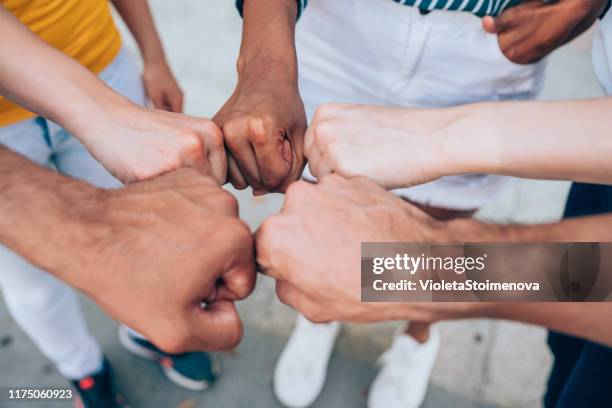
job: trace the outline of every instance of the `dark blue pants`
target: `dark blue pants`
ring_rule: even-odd
[[[554,364],[548,382],[548,386],[544,401],[546,408],[603,407],[612,407],[612,348],[591,342],[583,339],[554,332],[549,332],[548,344],[554,356]],[[574,183],[571,189],[566,206],[564,218],[612,212],[612,186],[607,186],[579,183]]]

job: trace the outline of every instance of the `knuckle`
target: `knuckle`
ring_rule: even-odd
[[[299,180],[290,184],[287,188],[285,193],[286,195],[286,200],[299,201],[307,195],[313,187],[310,183],[303,181]]]
[[[250,141],[255,144],[260,145],[267,143],[268,139],[268,133],[269,129],[273,126],[274,118],[268,114],[264,114],[256,117],[252,117],[249,119]]]
[[[239,207],[237,199],[230,193],[227,190],[220,188],[216,198],[218,202],[222,207],[226,209],[234,215],[238,214]]]
[[[243,136],[240,131],[239,124],[235,121],[230,121],[223,124],[221,128],[222,133],[224,141],[229,147],[236,147],[240,142]]]
[[[205,120],[202,124],[202,131],[206,137],[207,147],[210,149],[220,149],[224,147],[224,143],[223,134],[218,126],[213,122],[209,120]]]
[[[282,303],[288,306],[290,306],[290,300],[288,295],[287,286],[281,281],[277,281],[276,283],[276,287],[275,289],[277,297],[281,302]]]
[[[329,118],[333,116],[338,113],[338,111],[342,108],[343,104],[334,102],[328,102],[330,103],[325,103],[317,107],[315,111],[314,116],[315,120],[321,120]]]
[[[330,142],[334,137],[335,133],[333,127],[333,123],[329,120],[325,120],[323,121],[319,121],[312,125],[313,129],[313,142],[317,145],[324,146]]]
[[[253,239],[252,233],[248,225],[241,220],[237,218],[233,218],[229,225],[231,233],[235,240],[242,243],[246,246],[250,248],[252,247]]]
[[[191,155],[199,155],[203,154],[204,150],[204,143],[198,132],[194,130],[190,129],[185,129],[181,134],[180,138],[182,146],[182,151],[187,153]]]
[[[273,236],[279,228],[281,224],[281,215],[273,215],[264,220],[259,229],[259,236],[261,237],[262,243],[265,242]]]

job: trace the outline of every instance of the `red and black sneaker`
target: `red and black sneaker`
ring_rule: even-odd
[[[75,408],[130,408],[124,397],[116,390],[112,370],[108,361],[105,358],[101,370],[94,374],[78,380],[72,381],[71,382],[76,391]]]

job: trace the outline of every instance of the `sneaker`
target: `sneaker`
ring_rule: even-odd
[[[274,373],[273,387],[276,398],[284,405],[291,408],[303,408],[312,405],[320,394],[325,384],[328,365],[334,345],[342,325],[338,321],[326,324],[313,324],[300,315],[297,320],[295,328],[279,358]]]
[[[167,378],[174,384],[192,391],[202,391],[207,389],[216,381],[220,374],[220,366],[217,360],[205,352],[194,352],[178,354],[167,354],[145,339],[132,333],[126,326],[120,326],[119,331],[119,341],[124,348],[135,355],[157,362]]]
[[[395,336],[392,346],[379,359],[379,363],[382,367],[370,388],[368,396],[368,408],[415,408],[420,407],[425,397],[429,381],[436,359],[440,344],[440,337],[438,327],[434,325],[430,329],[430,336],[427,342],[420,343],[403,332]]]
[[[114,382],[113,374],[110,365],[106,359],[104,359],[102,368],[96,373],[81,379],[70,381],[76,391],[75,408],[128,408],[125,398],[117,391]]]

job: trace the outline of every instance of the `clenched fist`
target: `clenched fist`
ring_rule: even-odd
[[[228,156],[229,180],[235,188],[243,189],[250,185],[256,194],[271,192],[284,191],[290,182],[299,179],[305,164],[303,153],[303,139],[306,128],[306,119],[303,105],[296,85],[267,84],[263,83],[256,86],[239,85],[234,93],[213,119],[222,130]]]
[[[281,301],[295,308],[312,321],[321,322],[340,320],[362,322],[400,319],[406,312],[396,304],[386,303],[362,303],[360,288],[360,254],[361,242],[428,242],[449,239],[445,236],[436,234],[438,223],[419,210],[364,178],[345,179],[336,175],[329,175],[322,178],[317,185],[301,181],[292,184],[288,189],[284,206],[280,214],[268,218],[256,233],[256,249],[258,265],[265,274],[276,279],[277,295]]]
[[[445,151],[446,139],[438,135],[449,133],[445,127],[454,120],[452,111],[441,111],[361,105],[332,103],[323,105],[318,108],[306,133],[304,148],[311,172],[317,179],[333,172],[347,178],[360,176],[369,178],[387,189],[407,187],[432,181],[443,176],[449,161]]]
[[[71,179],[62,191],[66,198],[66,215],[55,218],[59,220],[69,217],[63,228],[74,227],[65,245],[71,256],[63,255],[60,265],[49,265],[58,277],[87,294],[112,316],[140,332],[165,351],[174,353],[189,350],[210,350],[231,348],[238,343],[242,335],[242,324],[233,302],[249,295],[255,284],[252,236],[248,227],[238,219],[237,201],[212,179],[191,169],[182,169],[149,181],[139,182],[119,190],[96,190],[80,183],[77,188]]]
[[[108,170],[123,183],[130,183],[147,179],[184,167],[190,167],[215,178],[218,183],[225,183],[227,165],[221,132],[211,120],[157,110],[142,108],[132,104],[125,105],[105,112],[106,116],[90,126],[79,138],[91,154]]]

